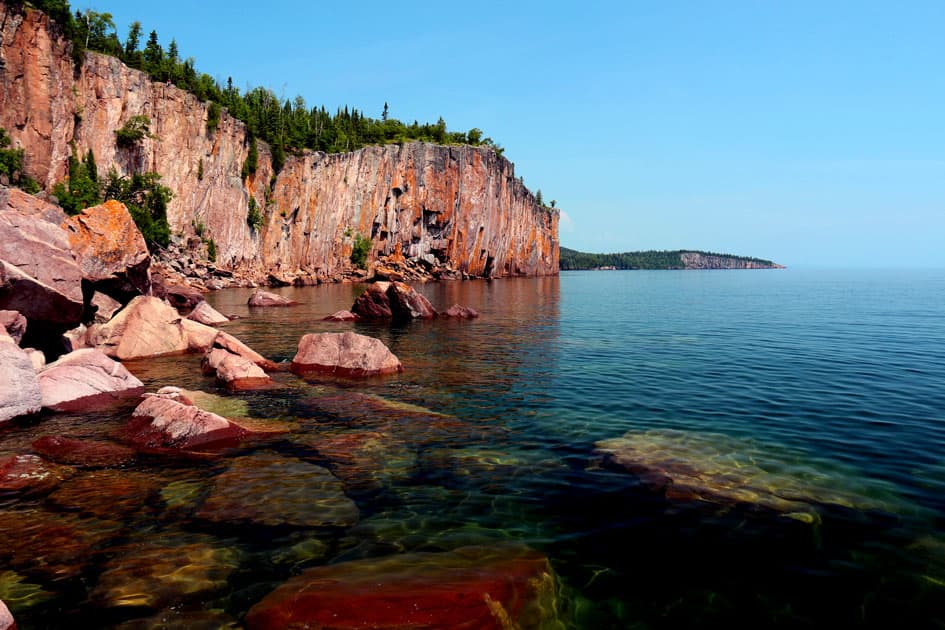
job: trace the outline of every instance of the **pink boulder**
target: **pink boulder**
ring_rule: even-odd
[[[221,348],[212,348],[205,356],[202,362],[202,366],[205,373],[215,373],[217,378],[226,384],[230,390],[240,391],[264,388],[272,386],[272,380],[260,367],[250,360]]]
[[[20,343],[27,328],[27,321],[25,317],[17,311],[7,310],[0,310],[0,332],[5,330],[7,335],[12,338],[16,345]]]
[[[143,383],[133,375],[121,364],[111,359],[99,350],[90,348],[74,351],[47,365],[39,374],[39,383],[43,407],[57,411],[86,410],[108,405],[122,398],[139,395],[144,391]]]
[[[359,321],[360,317],[350,311],[344,310],[340,310],[324,318],[323,321],[346,322],[352,322]]]
[[[439,317],[443,318],[464,319],[471,319],[479,317],[479,313],[474,309],[457,304],[455,304],[445,311],[439,313]]]
[[[378,320],[389,320],[393,317],[389,298],[387,294],[387,290],[390,286],[390,282],[376,282],[368,287],[356,300],[351,309],[352,313],[365,320],[373,321]]]
[[[248,305],[254,307],[281,307],[297,305],[298,302],[273,293],[257,290],[252,293],[248,301]]]
[[[0,457],[0,497],[7,495],[36,495],[47,494],[73,473],[73,469],[48,462],[38,456],[29,454]]]
[[[391,374],[403,371],[403,367],[400,361],[380,340],[351,332],[329,333],[307,334],[300,340],[297,355],[292,359],[291,370],[295,374],[322,373],[345,377],[361,377],[377,375]]]
[[[140,450],[156,452],[182,451],[205,446],[224,446],[238,442],[250,434],[248,430],[220,416],[203,410],[195,406],[175,388],[164,388],[156,394],[146,394],[144,400],[135,410],[123,433],[124,438]]]
[[[215,326],[230,320],[212,307],[205,301],[205,300],[198,303],[191,313],[186,318],[209,326]]]
[[[0,424],[17,416],[32,414],[40,410],[42,400],[38,378],[29,355],[5,335],[0,335]]]
[[[401,282],[376,282],[368,288],[355,302],[351,309],[353,313],[365,320],[390,320],[396,322],[405,322],[417,319],[432,319],[437,315],[429,300],[408,285]]]
[[[17,630],[17,625],[11,613],[2,600],[0,600],[0,630]]]

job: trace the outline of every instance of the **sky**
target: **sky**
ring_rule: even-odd
[[[583,251],[610,252],[652,249],[697,249],[761,257],[794,267],[945,267],[945,2],[934,0],[882,1],[767,1],[479,2],[334,2],[212,0],[133,3],[111,0],[72,1],[72,8],[111,12],[122,40],[132,20],[141,20],[145,33],[155,29],[164,47],[175,37],[183,57],[195,57],[198,70],[242,88],[264,86],[289,99],[301,94],[309,105],[352,106],[378,118],[386,101],[394,118],[434,122],[442,116],[453,131],[478,127],[502,145],[527,185],[561,208],[560,244]]]

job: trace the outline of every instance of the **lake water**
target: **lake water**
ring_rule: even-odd
[[[227,290],[207,296],[218,311],[241,316],[223,327],[273,360],[289,360],[306,332],[353,330],[381,338],[406,365],[403,374],[364,381],[304,382],[287,373],[275,375],[283,390],[229,394],[200,373],[197,355],[126,363],[151,389],[170,384],[220,395],[214,408],[282,427],[283,434],[203,461],[141,458],[121,471],[80,470],[51,495],[0,499],[0,598],[8,602],[23,627],[213,627],[240,620],[249,608],[287,578],[319,565],[419,551],[447,551],[467,545],[524,544],[547,555],[557,575],[558,627],[601,628],[750,627],[936,627],[945,626],[945,273],[938,271],[775,271],[566,272],[556,277],[418,285],[438,309],[458,302],[480,310],[479,320],[417,322],[399,327],[321,322],[321,317],[349,306],[363,288],[350,284],[278,291],[302,303],[289,309],[248,309],[248,290]],[[290,479],[259,484],[252,467],[233,464],[279,458],[322,465],[338,477],[357,508],[357,523],[308,526],[279,519],[299,499]],[[109,440],[131,412],[132,404],[99,414],[50,416],[0,430],[0,454],[25,453],[40,434]],[[244,502],[274,513],[271,522],[233,506],[212,510],[210,497],[225,475],[246,475]],[[148,569],[161,558],[193,571],[181,577]]]

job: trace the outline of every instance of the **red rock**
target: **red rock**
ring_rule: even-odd
[[[85,280],[114,297],[128,298],[150,293],[150,276],[149,271],[151,260],[146,243],[125,205],[119,201],[111,200],[100,205],[91,207],[64,221],[61,226],[68,234],[72,250],[76,255]]]
[[[394,268],[378,264],[374,268],[374,276],[375,280],[390,281],[403,281],[405,278],[404,274]]]
[[[7,606],[0,599],[0,630],[17,630],[17,626],[15,621]]]
[[[191,313],[186,318],[210,326],[215,326],[222,323],[229,322],[228,318],[217,311],[204,300],[198,303]]]
[[[65,231],[37,215],[35,205],[44,203],[21,191],[5,190],[0,202],[0,309],[17,310],[31,322],[45,322],[65,329],[80,323],[84,306],[81,283],[83,274],[74,257]]]
[[[73,439],[62,436],[43,436],[32,443],[33,450],[49,460],[63,464],[86,467],[97,467],[120,466],[131,462],[135,456],[135,451],[128,447],[109,442]]]
[[[47,494],[72,474],[72,469],[48,462],[35,455],[26,454],[0,457],[0,496],[11,494],[16,495],[38,495]]]
[[[436,317],[437,313],[427,298],[417,292],[410,286],[401,282],[392,282],[387,291],[394,321],[408,321],[416,319],[431,319]]]
[[[88,410],[109,405],[120,399],[140,395],[144,389],[143,383],[134,376],[121,364],[111,359],[97,349],[81,349],[65,355],[56,361],[47,365],[39,374],[39,384],[44,408],[60,411]]]
[[[391,309],[390,300],[386,292],[391,283],[385,282],[378,282],[369,286],[356,300],[351,309],[352,313],[365,320],[371,321],[380,320],[391,320],[393,316]]]
[[[359,321],[359,316],[347,310],[340,310],[324,318],[323,321],[348,322],[352,322]]]
[[[148,394],[142,402],[134,411],[131,419],[122,433],[125,439],[139,449],[144,451],[165,452],[171,450],[187,450],[208,445],[221,446],[238,442],[251,434],[246,429],[220,416],[200,409],[181,397],[170,394]]]
[[[125,470],[102,469],[82,472],[65,482],[45,500],[63,510],[91,515],[101,518],[125,518],[140,511],[150,497],[156,494],[161,486],[161,481],[152,474]]]
[[[27,321],[25,317],[17,311],[5,310],[0,310],[0,331],[5,330],[7,335],[17,344],[21,343],[22,338],[26,331],[27,327]]]
[[[457,304],[455,304],[445,311],[439,313],[438,316],[442,318],[470,319],[479,317],[479,313],[474,309]]]
[[[187,285],[166,283],[163,286],[163,297],[173,306],[180,311],[186,312],[191,311],[202,302],[205,301],[203,293],[196,289]]]
[[[221,330],[214,339],[212,347],[221,348],[251,361],[266,371],[284,371],[286,366],[275,363],[252,349],[235,337]]]
[[[248,305],[254,307],[276,307],[293,306],[299,303],[282,296],[267,292],[257,290],[252,293],[248,301]]]
[[[335,630],[362,628],[431,628],[476,629],[537,628],[554,621],[556,578],[546,557],[528,548],[510,545],[493,548],[465,547],[449,553],[413,553],[339,563],[310,569],[289,580],[251,608],[246,617],[248,630],[265,630],[294,627],[331,628]]]
[[[27,353],[12,342],[9,337],[1,336],[0,341],[0,424],[17,416],[32,414],[38,412],[41,405],[41,397],[38,379],[32,361]]]
[[[399,360],[380,340],[350,332],[343,333],[329,333],[307,334],[300,340],[298,351],[292,362],[291,371],[297,374],[314,373],[324,373],[346,377],[359,377],[397,373],[403,371],[403,366]]]
[[[107,295],[96,291],[92,297],[91,304],[95,309],[93,317],[95,322],[100,323],[104,323],[110,320],[118,310],[122,307],[121,303]]]
[[[225,383],[230,390],[241,391],[264,388],[272,386],[272,379],[258,366],[248,359],[219,348],[213,348],[205,356],[202,363],[204,371],[208,373],[215,373],[217,378]]]

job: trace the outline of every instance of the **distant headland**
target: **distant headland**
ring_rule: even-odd
[[[560,270],[680,270],[703,269],[781,269],[785,267],[768,260],[756,258],[700,251],[683,250],[661,251],[656,250],[607,254],[595,253],[587,253],[560,247]]]

